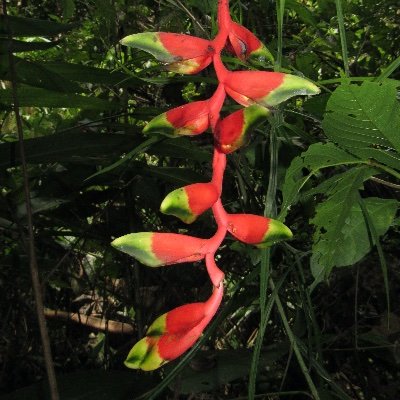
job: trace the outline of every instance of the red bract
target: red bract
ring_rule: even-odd
[[[272,56],[265,46],[263,44],[253,33],[243,26],[239,24],[232,22],[230,27],[229,38],[229,42],[232,52],[239,58],[243,60],[250,58],[255,58],[259,61],[265,61],[266,59],[273,60]],[[229,51],[229,45],[228,48]]]
[[[215,130],[215,137],[218,147],[222,152],[227,154],[234,151],[245,144],[248,136],[255,127],[264,120],[266,119],[270,112],[264,107],[255,105],[239,110],[231,114],[227,117],[219,121]]]
[[[113,240],[112,245],[119,250],[128,254],[137,259],[142,263],[151,267],[157,267],[177,263],[198,261],[204,258],[205,254],[202,249],[207,245],[207,240],[185,235],[170,233],[139,232],[126,235]]]
[[[199,72],[210,64],[214,53],[214,49],[210,41],[188,35],[168,33],[160,32],[159,35],[161,42],[170,54],[174,55],[175,59],[174,63],[169,65],[169,69],[176,72],[191,74],[195,74]]]
[[[185,74],[194,74],[202,70],[210,64],[214,53],[214,49],[211,42],[207,40],[187,35],[181,34],[161,32],[145,32],[128,36],[121,40],[121,44],[131,47],[137,48],[151,53],[157,60],[168,64],[167,68],[172,71]]]
[[[258,104],[267,107],[274,106],[296,95],[310,95],[319,93],[318,87],[311,82],[303,78],[278,72],[252,71],[237,71],[227,73],[224,81],[226,92],[236,101],[240,104],[247,106],[254,104]]]
[[[209,101],[198,101],[186,104],[170,110],[152,119],[143,130],[144,133],[163,133],[172,136],[190,136],[203,133],[209,126]]]
[[[231,234],[244,243],[256,245],[267,246],[275,243],[281,240],[287,239],[292,237],[292,233],[288,227],[282,223],[280,221],[256,215],[248,214],[228,214],[227,220],[228,222],[227,229]]]
[[[163,201],[160,208],[161,212],[168,215],[173,215],[179,218],[186,223],[191,223],[195,221],[197,217],[212,206],[217,200],[219,196],[217,188],[211,183],[198,183],[190,185],[175,190],[167,195]]]

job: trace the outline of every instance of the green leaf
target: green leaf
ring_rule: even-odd
[[[396,87],[391,83],[384,81],[383,83],[365,82],[360,86],[353,84],[343,84],[337,88],[331,96],[327,104],[327,109],[322,125],[326,135],[341,147],[360,157],[365,160],[371,158],[397,169],[400,165],[400,106],[396,98]]]
[[[68,133],[62,133],[36,138],[24,140],[27,162],[31,164],[50,163],[56,162],[63,163],[98,165],[109,163],[111,158],[119,155],[138,145],[142,142],[142,137],[138,137],[134,138],[130,135],[72,132]],[[20,164],[20,156],[17,142],[0,143],[0,169],[12,167]]]
[[[165,140],[162,145],[156,148],[151,149],[150,153],[160,156],[164,156],[176,158],[180,158],[187,159],[200,162],[209,162],[212,160],[212,156],[211,152],[199,147],[195,144],[190,139],[183,137]]]
[[[306,7],[302,4],[296,0],[285,0],[285,8],[289,9],[294,10],[301,20],[307,24],[316,27],[317,25],[317,21],[312,12]]]
[[[11,34],[14,36],[52,36],[69,31],[78,26],[76,24],[63,24],[51,21],[37,19],[12,16],[8,16],[0,15],[0,35],[6,35]]]
[[[157,167],[147,166],[142,168],[142,172],[148,175],[158,178],[164,181],[172,183],[177,186],[183,186],[194,183],[201,182],[205,182],[208,180],[205,176],[187,168],[167,167]]]
[[[311,177],[318,173],[321,168],[352,164],[362,164],[363,162],[345,151],[342,150],[332,143],[323,144],[317,143],[312,145],[298,157],[294,158],[286,173],[285,179],[282,190],[283,198],[283,202],[281,212],[279,216],[280,221],[284,219],[290,207],[297,202],[300,191]],[[305,169],[308,173],[304,174]]]
[[[97,68],[78,64],[55,61],[42,62],[43,67],[62,76],[66,79],[79,82],[87,82],[111,85],[132,86],[142,85],[146,82],[130,74],[131,75],[116,71],[112,71],[102,68]]]
[[[349,212],[342,230],[343,240],[336,252],[336,256],[335,265],[338,267],[351,265],[357,262],[371,250],[371,245],[366,222],[361,209],[358,203],[353,204]],[[377,198],[368,198],[363,200],[367,210],[373,221],[378,237],[383,236],[391,225],[399,205],[398,200]],[[372,241],[375,245],[375,240]]]
[[[12,40],[5,38],[0,38],[0,54],[6,54],[10,52],[11,49],[13,53],[21,52],[25,52],[42,50],[46,50],[56,46],[60,43],[56,41],[50,42],[40,42],[36,41],[32,42],[28,42],[19,40]]]
[[[62,93],[39,88],[21,87],[18,90],[19,105],[23,107],[27,106],[36,107],[73,108],[104,110],[115,109],[121,107],[118,103],[92,97],[88,97],[76,94]],[[6,106],[10,107],[13,104],[12,89],[5,89],[0,91],[0,105]]]
[[[75,9],[75,1],[73,0],[62,0],[63,15],[63,19],[69,19],[73,16]]]
[[[376,173],[376,169],[365,167],[353,168],[343,173],[336,175],[325,181],[316,188],[309,192],[312,194],[321,193],[328,197],[317,205],[315,215],[310,222],[315,225],[315,232],[313,236],[313,243],[311,261],[311,269],[315,280],[312,285],[312,288],[328,276],[334,266],[347,265],[347,262],[355,258],[356,250],[353,256],[347,258],[343,249],[350,245],[347,243],[349,239],[348,235],[351,234],[351,229],[347,226],[353,222],[352,217],[353,209],[358,206],[359,189],[363,189],[363,182]]]
[[[54,91],[69,92],[77,92],[82,91],[81,87],[77,84],[65,78],[59,74],[48,69],[40,63],[28,61],[18,57],[14,57],[16,73],[17,83],[21,83]],[[6,80],[11,81],[11,75],[9,69],[9,59],[7,55],[1,57],[0,62],[0,80]]]

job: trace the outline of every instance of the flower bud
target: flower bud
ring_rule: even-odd
[[[235,237],[242,242],[260,247],[267,247],[281,240],[289,239],[293,236],[290,229],[280,221],[252,214],[228,214],[228,221],[227,230]]]
[[[211,207],[217,200],[219,196],[217,188],[211,183],[198,183],[190,185],[175,190],[168,194],[163,201],[160,208],[161,212],[168,215],[173,215],[177,217],[187,224],[194,222],[198,216]]]
[[[248,137],[258,124],[260,124],[271,112],[263,106],[253,105],[237,111],[220,121],[217,125],[215,131],[215,140],[220,150],[224,153],[228,154],[234,151],[246,143]]]
[[[254,71],[237,71],[228,73],[224,83],[226,91],[232,98],[240,104],[247,106],[254,104],[258,104],[265,107],[271,107],[279,104],[294,96],[301,95],[314,95],[320,92],[319,88],[311,82],[298,76],[276,72]]]
[[[191,136],[203,133],[209,126],[209,102],[207,101],[198,101],[190,103],[177,107],[155,117],[147,124],[143,131],[145,134],[160,133],[174,137],[179,136]]]
[[[242,60],[252,59],[256,60],[260,62],[265,62],[266,60],[273,61],[273,57],[269,51],[259,39],[249,30],[243,26],[232,21],[231,25],[231,29],[229,35],[229,43],[235,55]]]

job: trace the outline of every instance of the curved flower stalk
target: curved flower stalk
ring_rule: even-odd
[[[319,89],[312,82],[300,77],[277,72],[253,71],[229,71],[222,63],[221,52],[225,47],[243,61],[255,57],[259,59],[272,58],[263,44],[247,29],[231,20],[229,12],[228,0],[218,0],[218,35],[210,41],[186,35],[161,32],[150,32],[131,35],[121,40],[122,44],[147,51],[160,61],[166,63],[169,69],[181,73],[196,73],[212,62],[219,84],[212,97],[207,100],[193,102],[170,110],[156,117],[144,129],[145,134],[162,133],[170,136],[197,135],[210,129],[215,140],[212,179],[207,183],[197,183],[176,189],[167,195],[160,207],[161,212],[178,218],[188,224],[193,223],[202,213],[211,208],[217,227],[215,234],[207,239],[172,233],[142,232],[129,234],[116,239],[111,243],[114,247],[134,257],[146,266],[159,267],[179,263],[204,260],[213,288],[212,294],[206,302],[183,305],[157,318],[148,329],[145,337],[132,348],[125,363],[130,368],[153,370],[178,357],[194,344],[216,312],[222,300],[224,274],[215,263],[215,255],[228,232],[243,243],[260,247],[270,246],[281,240],[289,239],[293,236],[289,228],[279,221],[251,214],[230,214],[225,211],[221,198],[222,186],[226,162],[226,155],[246,144],[249,133],[270,115],[270,108],[296,95],[311,95],[319,93]],[[220,113],[227,94],[245,108],[240,109],[221,119]]]

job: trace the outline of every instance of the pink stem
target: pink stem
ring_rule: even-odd
[[[220,152],[217,148],[214,148],[213,165],[213,174],[212,181],[211,181],[217,188],[220,194],[221,194],[222,190],[222,185],[224,173],[226,165],[226,156],[225,154]]]
[[[215,287],[219,287],[224,278],[224,273],[218,267],[215,262],[215,253],[208,253],[205,258],[206,265],[207,271],[212,282]]]
[[[209,118],[212,131],[213,133],[215,129],[215,127],[220,117],[220,112],[226,97],[226,93],[224,87],[224,85],[220,83],[217,88],[213,95],[209,100]]]
[[[215,314],[221,302],[223,294],[223,286],[222,284],[216,287],[215,287],[211,296],[205,303],[205,315],[206,313],[205,319],[207,322],[205,324],[206,326],[208,323]],[[204,320],[201,322],[205,322]]]
[[[232,22],[229,10],[229,0],[219,0],[218,3],[218,15],[217,19],[219,31],[228,30],[229,30],[230,26]]]

